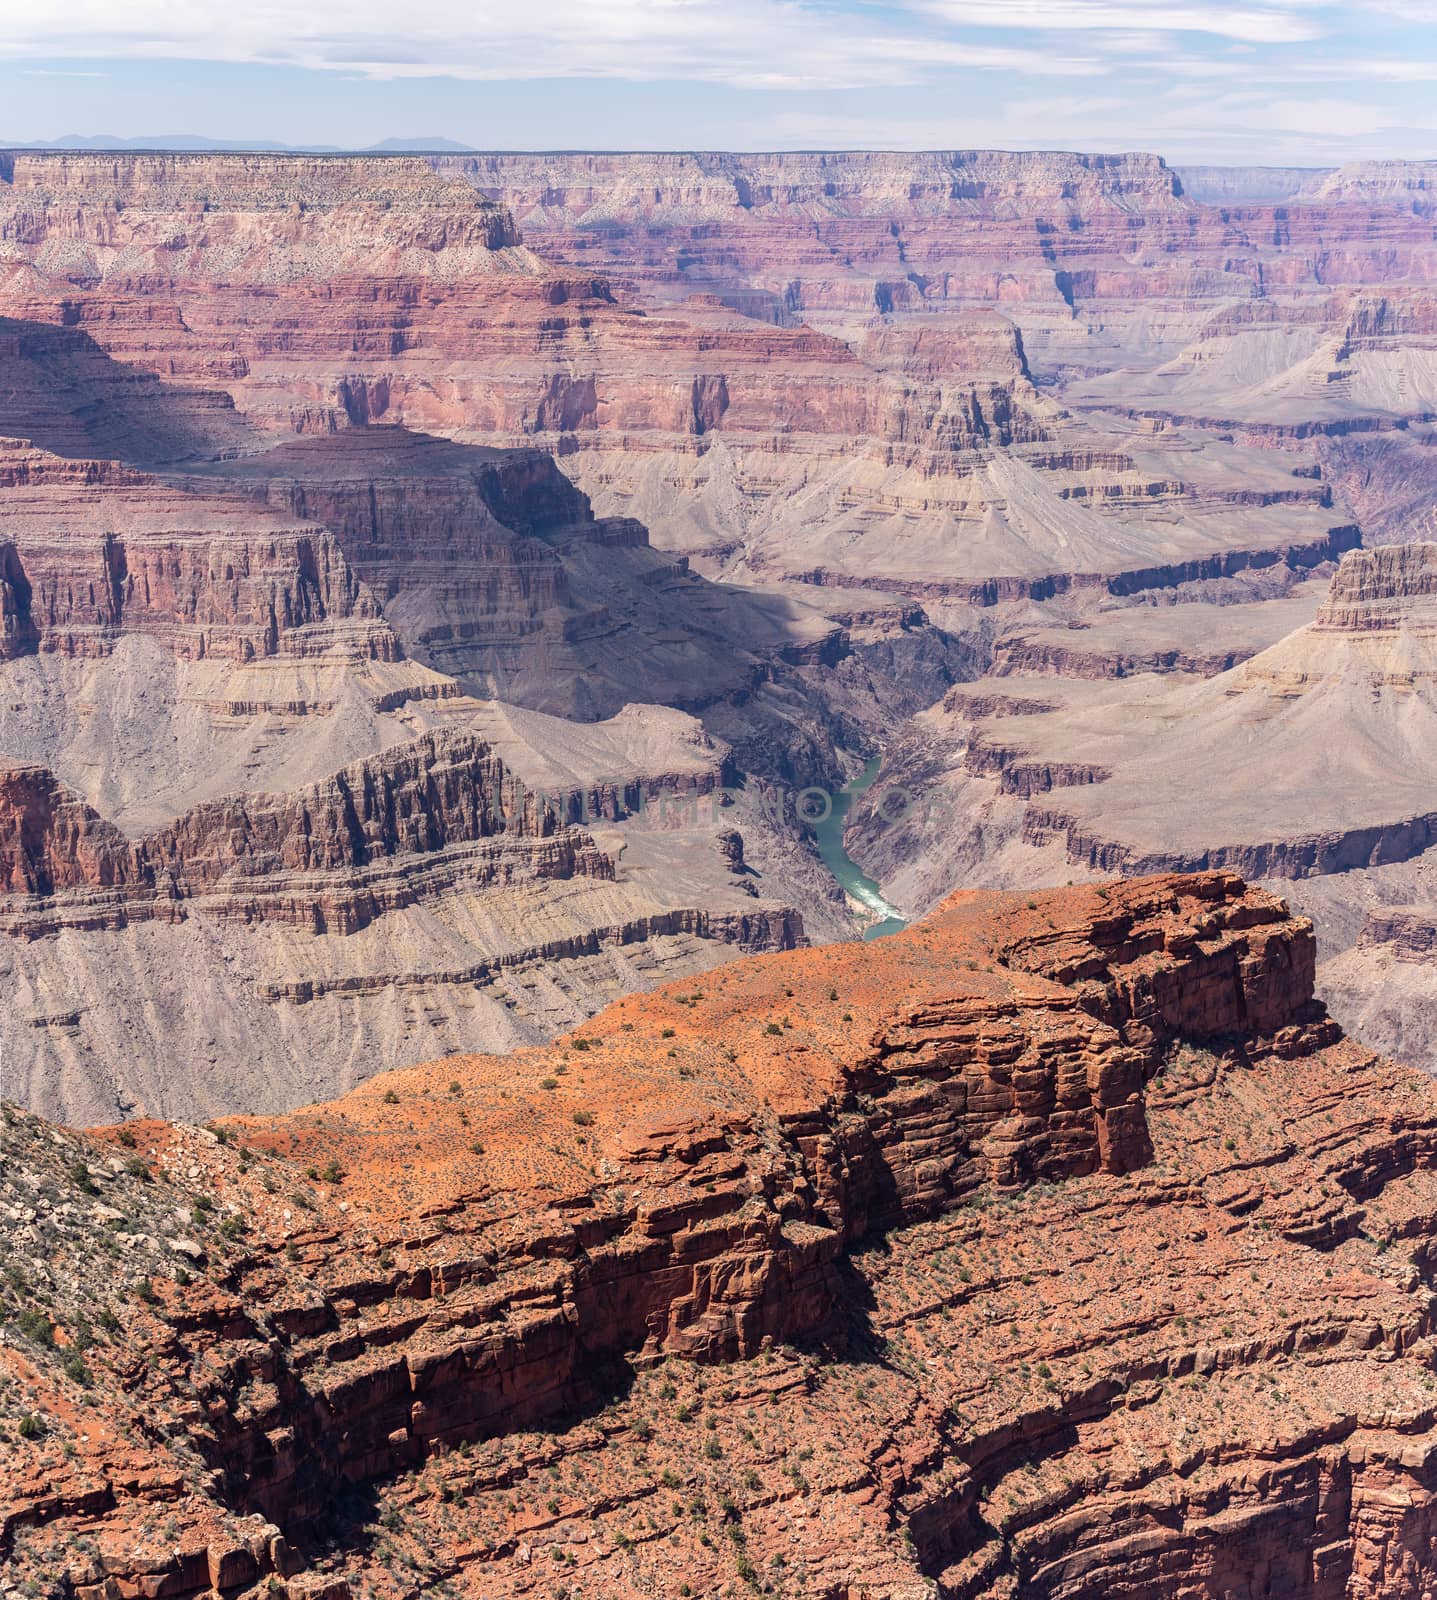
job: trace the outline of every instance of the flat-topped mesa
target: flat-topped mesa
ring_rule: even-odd
[[[710,974],[699,990],[675,984],[618,1002],[585,1024],[580,1035],[513,1057],[480,1057],[384,1075],[328,1108],[245,1125],[247,1137],[283,1144],[322,1124],[354,1179],[346,1195],[375,1216],[390,1214],[396,1195],[381,1179],[394,1147],[383,1106],[391,1093],[433,1118],[418,1134],[405,1122],[414,1186],[410,1201],[451,1203],[470,1183],[468,1153],[453,1141],[444,1100],[429,1104],[430,1079],[469,1072],[495,1092],[463,1109],[518,1191],[531,1182],[588,1185],[590,1162],[663,1163],[685,1144],[722,1142],[747,1160],[778,1137],[816,1189],[778,1210],[833,1232],[834,1242],[934,1213],[989,1182],[1009,1186],[1085,1173],[1127,1171],[1147,1160],[1143,1091],[1176,1040],[1244,1041],[1247,1051],[1301,1053],[1335,1037],[1313,995],[1314,939],[1310,923],[1229,873],[1205,873],[1046,893],[1037,898],[962,892],[924,922],[882,943],[792,951],[731,964]],[[548,1143],[578,1104],[597,1113],[581,1163],[555,1166]],[[748,1341],[742,1329],[713,1327],[714,1349]],[[551,1072],[547,1093],[531,1092]]]
[[[569,798],[535,795],[516,780],[485,741],[466,735],[427,734],[412,743],[369,758],[290,795],[238,796],[202,804],[160,831],[132,841],[67,790],[43,767],[15,767],[0,774],[0,889],[12,898],[0,906],[0,931],[33,938],[66,927],[119,927],[138,920],[181,921],[188,902],[200,902],[208,914],[255,923],[276,921],[324,932],[353,933],[380,916],[459,883],[474,886],[545,878],[612,877],[613,864],[586,833],[568,822]],[[639,801],[637,780],[630,790],[615,788],[606,796],[614,816]]]
[[[351,269],[375,251],[403,261],[407,271],[423,271],[423,255],[460,251],[474,268],[485,253],[512,252],[502,263],[506,270],[533,268],[508,212],[458,180],[444,181],[419,157],[316,157],[258,154],[27,152],[8,158],[8,184],[0,184],[0,241],[22,250],[48,271],[61,265],[48,259],[64,246],[66,273],[78,279],[112,275],[136,283],[148,275],[170,278],[178,261],[186,273],[237,282],[248,274],[292,276],[296,261],[265,263],[260,252],[267,246],[325,251],[332,271]],[[309,263],[318,272],[323,264],[317,255]]]
[[[1382,634],[1402,630],[1428,634],[1437,632],[1437,543],[1418,543],[1402,545],[1388,545],[1345,553],[1331,583],[1328,597],[1311,626],[1316,633]]]
[[[925,152],[836,151],[832,152],[629,154],[622,153],[486,154],[431,158],[440,170],[461,173],[483,191],[503,199],[523,217],[535,209],[550,217],[687,222],[740,209],[756,220],[793,211],[850,217],[928,214],[958,206],[971,211],[991,207],[1005,214],[1051,210],[1067,214],[1094,203],[1120,207],[1186,209],[1176,177],[1159,156],[1141,153],[1094,155],[1071,152],[958,150]]]
[[[469,1157],[451,1141],[445,1104],[429,1102],[431,1078],[469,1073],[491,1090],[482,1109],[463,1108],[517,1190],[532,1182],[587,1185],[590,1162],[664,1163],[685,1146],[724,1144],[745,1161],[778,1138],[814,1186],[777,1210],[848,1239],[940,1211],[988,1182],[1008,1186],[1098,1171],[1125,1172],[1147,1160],[1143,1090],[1177,1040],[1244,1041],[1244,1049],[1301,1054],[1336,1037],[1313,998],[1314,932],[1281,901],[1227,873],[1205,873],[1022,896],[958,893],[929,919],[880,944],[831,946],[740,961],[710,974],[698,990],[676,984],[620,1001],[585,1024],[581,1034],[540,1050],[386,1074],[329,1108],[245,1125],[246,1137],[279,1144],[322,1124],[354,1179],[346,1195],[376,1216],[390,1213],[395,1196],[381,1181],[393,1147],[383,1108],[392,1093],[435,1119],[418,1134],[405,1122],[416,1196],[450,1204],[468,1184]],[[589,1106],[597,1126],[579,1166],[554,1165],[547,1139],[562,1129],[574,1105]],[[748,1331],[714,1324],[700,1346],[749,1348]]]

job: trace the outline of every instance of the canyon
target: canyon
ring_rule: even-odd
[[[1437,657],[1437,167],[1391,161],[1328,170],[1173,168],[1156,155],[1043,152],[308,155],[0,150],[0,1592],[100,1599],[777,1595],[797,1600],[1105,1600],[1112,1596],[1420,1600],[1433,1585],[1437,1075]]]
[[[1429,906],[1421,669],[1355,669],[1345,690],[1288,656],[1315,626],[1319,653],[1348,633],[1319,619],[1341,561],[1430,537],[1434,240],[1425,167],[1184,175],[1154,156],[1039,153],[314,156],[14,151],[0,159],[0,727],[11,869],[0,909],[10,1093],[45,1114],[79,1120],[281,1108],[350,1087],[381,1065],[539,1042],[625,992],[756,950],[855,935],[874,914],[832,882],[793,803],[802,790],[831,796],[877,755],[882,769],[848,822],[851,857],[906,918],[922,915],[956,885],[1050,884],[1107,872],[1226,863],[1289,891],[1316,916],[1340,1014],[1387,1040],[1390,1024],[1363,1009],[1383,958],[1365,921],[1381,905]],[[437,795],[416,800],[423,823],[335,859],[278,853],[247,835],[253,813],[302,815],[318,793],[378,792],[430,751],[483,748],[503,766],[502,826],[482,781],[451,800],[489,832],[451,841]],[[1305,757],[1334,724],[1361,724],[1364,755],[1330,769]],[[1283,756],[1233,759],[1269,737],[1259,705],[1283,708]],[[1404,1052],[1437,1067],[1428,1028],[1406,1028]],[[538,853],[514,813],[550,816]],[[1363,687],[1392,701],[1373,735]],[[246,1037],[275,1064],[256,1086]],[[68,847],[65,882],[35,864]]]

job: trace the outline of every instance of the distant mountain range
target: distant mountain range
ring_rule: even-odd
[[[48,141],[25,140],[7,143],[7,148],[49,150],[259,151],[282,153],[343,153],[346,147],[332,145],[292,145],[266,140],[217,140],[201,136],[173,134],[124,138],[108,135],[81,136],[72,134]],[[445,152],[462,154],[474,148],[456,141],[440,137],[387,138],[366,148],[362,153]]]

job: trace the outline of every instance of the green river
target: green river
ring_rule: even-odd
[[[848,855],[843,842],[846,820],[854,800],[865,792],[877,778],[881,758],[875,756],[866,765],[862,773],[835,795],[829,815],[815,825],[816,841],[821,858],[849,897],[875,914],[878,919],[864,931],[863,938],[868,940],[894,933],[906,926],[906,922],[883,896],[878,884],[866,875]]]

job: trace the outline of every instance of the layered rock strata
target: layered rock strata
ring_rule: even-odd
[[[11,1114],[5,1134],[20,1257],[42,1205],[56,1238],[46,1337],[82,1354],[62,1362],[34,1323],[7,1337],[4,1426],[25,1441],[7,1458],[3,1534],[14,1570],[100,1600],[130,1592],[404,1593],[417,1584],[517,1597],[577,1583],[619,1596],[751,1581],[805,1597],[850,1593],[1092,1597],[1126,1587],[1176,1597],[1198,1572],[1230,1587],[1274,1580],[1291,1596],[1415,1596],[1429,1580],[1430,1266],[1437,1103],[1430,1081],[1343,1040],[1312,999],[1313,932],[1272,897],[1213,873],[1023,896],[959,896],[933,920],[881,945],[767,957],[618,1006],[548,1051],[450,1061],[380,1079],[340,1103],[209,1131],[144,1123],[88,1141]],[[121,1249],[144,1290],[112,1323],[94,1283]],[[82,1440],[70,1397],[87,1377],[95,1397]]]
[[[635,514],[661,530],[661,542],[737,574],[893,585],[907,595],[978,593],[988,579],[1016,582],[1121,573],[1128,588],[1179,581],[1209,561],[1317,547],[1347,520],[1283,507],[1255,480],[1240,522],[1182,476],[1183,455],[1123,468],[1110,445],[1035,390],[1023,341],[997,312],[1036,302],[1071,322],[1080,294],[1143,296],[1150,276],[1120,265],[1153,230],[1174,257],[1216,236],[1232,255],[1231,226],[1187,201],[1163,163],[1151,157],[1008,156],[972,152],[937,157],[483,158],[492,170],[433,175],[406,158],[336,161],[201,157],[92,161],[17,153],[0,196],[11,269],[0,280],[0,305],[34,341],[58,323],[134,371],[224,395],[249,430],[318,434],[383,421],[496,445],[537,442],[560,453],[605,514]],[[700,292],[647,316],[617,293],[635,236],[654,241],[657,275],[703,278],[707,246],[687,235],[709,234],[746,284],[736,292],[747,309],[764,293],[744,259],[762,257],[794,314],[831,304],[843,339],[807,327],[765,326]],[[1207,269],[1164,279],[1168,292],[1252,298],[1248,276]],[[507,213],[475,193],[469,179],[505,188],[545,256],[520,248]],[[1153,500],[1183,508],[1159,540],[1132,525]],[[71,236],[89,205],[104,219],[81,241]],[[283,199],[314,183],[317,200],[295,211]],[[582,250],[545,220],[569,217]],[[190,426],[191,454],[213,454]],[[1239,456],[1243,479],[1264,476]]]
[[[1411,860],[1434,843],[1434,774],[1428,753],[1434,679],[1431,643],[1434,546],[1412,544],[1346,554],[1312,623],[1217,675],[1147,673],[1133,678],[1087,671],[1061,679],[1045,669],[1049,660],[1019,646],[1016,660],[1000,650],[993,698],[982,684],[957,689],[924,720],[932,739],[946,729],[966,773],[998,780],[1003,793],[1026,799],[1022,837],[1035,848],[1058,841],[1072,864],[1102,873],[1220,866],[1260,878],[1297,879]],[[1261,761],[1237,783],[1215,785],[1208,779],[1240,750],[1261,746]],[[1319,767],[1309,759],[1315,747],[1327,752]]]
[[[31,447],[23,440],[0,440],[0,661],[36,650],[74,657],[107,655],[123,635],[152,637],[180,659],[224,658],[241,664],[261,657],[335,654],[354,659],[394,660],[401,650],[372,590],[355,573],[334,533],[320,521],[258,512],[237,496],[187,494],[114,461],[63,458]]]
[[[10,769],[0,780],[0,888],[8,897],[5,931],[35,937],[60,927],[124,926],[132,921],[183,919],[186,902],[202,897],[209,912],[250,922],[293,922],[317,932],[348,933],[434,889],[422,881],[438,871],[481,885],[521,877],[612,876],[612,865],[581,832],[565,824],[565,796],[554,804],[526,793],[483,742],[427,735],[413,744],[336,774],[328,781],[292,795],[238,797],[201,806],[158,834],[131,842],[38,768]]]

